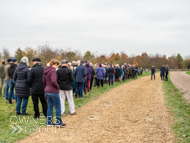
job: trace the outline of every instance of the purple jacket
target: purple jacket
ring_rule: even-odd
[[[59,93],[60,88],[59,87],[58,83],[57,82],[58,79],[56,71],[53,67],[49,66],[45,68],[43,74],[43,83],[45,86],[45,90],[43,91],[50,93]]]
[[[102,67],[98,67],[96,70],[97,75],[97,79],[103,80],[105,75],[105,72],[103,68]]]
[[[92,71],[91,68],[90,68],[88,63],[86,64],[87,74],[88,72],[87,76],[87,80],[90,80],[91,78]]]

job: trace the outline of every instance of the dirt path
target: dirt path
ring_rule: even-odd
[[[173,134],[170,127],[171,125],[171,119],[166,107],[164,97],[162,90],[162,84],[159,78],[154,81],[150,81],[150,77],[143,77],[120,86],[106,93],[102,96],[77,110],[77,115],[73,116],[69,115],[63,118],[63,121],[67,124],[66,128],[59,129],[56,133],[50,134],[46,133],[42,134],[38,133],[34,133],[19,142],[35,143],[36,142],[56,142],[71,143],[102,142],[104,143],[117,142],[128,143],[126,142],[137,143],[145,142],[152,143],[152,142],[159,143],[161,142],[166,143],[174,142]]]
[[[186,72],[171,72],[170,75],[171,80],[175,86],[181,90],[183,93],[184,91],[184,96],[190,103],[190,75],[187,75]]]

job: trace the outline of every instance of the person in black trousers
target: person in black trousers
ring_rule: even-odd
[[[114,83],[113,79],[114,81],[113,76],[115,72],[114,68],[113,68],[111,63],[110,68],[108,68],[108,73],[107,73],[109,78],[108,82],[109,80],[109,87],[111,82],[112,86],[113,86],[113,81]]]
[[[95,71],[93,67],[93,64],[91,62],[90,67],[92,72],[91,77],[90,89],[91,91],[92,86],[95,73]]]
[[[169,81],[168,80],[169,68],[167,64],[166,67],[166,72],[165,77],[165,81]]]
[[[43,111],[44,116],[47,116],[47,102],[45,98],[44,89],[45,88],[42,82],[44,67],[42,67],[41,63],[41,59],[39,58],[34,58],[33,61],[33,66],[28,76],[28,81],[31,87],[31,91],[33,103],[35,114],[34,118],[39,118],[40,116],[38,102],[38,97],[40,100],[42,105]]]

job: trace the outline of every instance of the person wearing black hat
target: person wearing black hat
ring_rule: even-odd
[[[8,59],[7,62],[7,64],[4,69],[5,79],[4,78],[5,82],[5,95],[6,103],[8,102],[9,94],[10,94],[9,90],[10,92],[10,78],[8,73],[8,69],[9,69],[11,62],[12,64],[12,59]]]
[[[61,63],[62,64],[60,69],[57,70],[58,82],[60,89],[60,93],[61,109],[61,114],[64,114],[65,110],[65,99],[67,98],[69,106],[70,112],[71,115],[75,115],[76,114],[75,109],[75,107],[73,97],[73,90],[72,83],[74,80],[73,74],[70,68],[68,68],[68,61],[64,60],[62,60]]]
[[[38,102],[38,98],[40,99],[42,106],[43,110],[43,113],[46,117],[47,113],[47,102],[45,98],[44,89],[45,87],[42,82],[44,68],[41,64],[41,59],[39,58],[34,58],[33,61],[33,66],[28,76],[28,80],[29,84],[30,84],[32,97],[33,103],[35,114],[34,118],[39,118],[40,116]]]
[[[9,104],[12,104],[12,99],[15,100],[14,90],[16,85],[16,83],[14,79],[13,78],[14,73],[17,67],[18,61],[16,58],[13,58],[12,60],[13,64],[12,62],[8,70],[8,74],[10,78],[10,89],[9,100]]]

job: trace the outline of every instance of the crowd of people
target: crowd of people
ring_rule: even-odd
[[[60,61],[53,59],[49,62],[45,68],[41,64],[41,58],[34,58],[32,62],[34,63],[32,68],[29,67],[29,62],[27,57],[23,57],[20,61],[20,64],[16,58],[11,58],[7,60],[7,64],[3,60],[0,69],[0,79],[1,77],[0,95],[2,95],[2,91],[3,83],[5,83],[5,87],[4,92],[6,103],[13,104],[11,103],[16,102],[16,115],[29,115],[26,111],[28,105],[28,101],[30,94],[32,97],[33,104],[35,115],[34,113],[34,118],[40,118],[39,105],[39,99],[43,109],[43,113],[47,118],[47,126],[55,126],[64,127],[67,125],[62,122],[61,116],[65,111],[65,100],[69,101],[68,102],[70,113],[72,115],[76,115],[73,93],[75,98],[83,98],[83,91],[85,95],[86,94],[91,91],[92,87],[103,88],[105,83],[113,86],[114,82],[120,82],[130,78],[135,78],[143,73],[143,68],[138,68],[134,65],[125,64],[121,65],[118,64],[114,65],[105,63],[103,64],[97,64],[93,65],[92,63],[85,61],[74,61],[70,63],[66,60]],[[54,107],[56,110],[56,118],[57,122],[53,124],[53,111]]]

